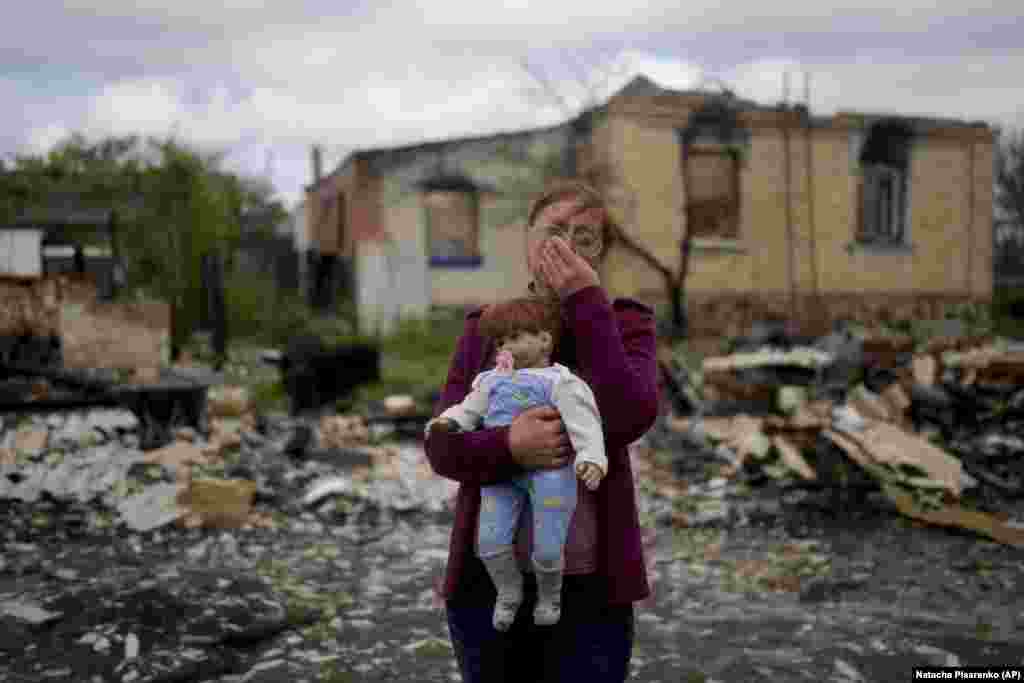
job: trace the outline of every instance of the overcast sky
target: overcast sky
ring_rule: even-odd
[[[166,135],[172,132],[202,147],[227,151],[229,167],[257,175],[269,171],[282,199],[293,203],[310,179],[309,146],[317,142],[325,146],[325,167],[331,169],[349,150],[553,124],[566,118],[562,106],[536,92],[536,84],[522,67],[523,60],[547,75],[571,107],[581,102],[583,74],[606,95],[640,72],[666,87],[693,87],[710,78],[725,82],[740,95],[769,104],[782,99],[783,72],[791,72],[792,97],[803,97],[802,71],[810,71],[811,109],[823,115],[840,109],[946,116],[1024,127],[1024,14],[1020,0],[862,0],[858,2],[776,0],[770,3],[654,2],[640,9],[624,3],[512,1],[403,1],[384,3],[313,0],[65,0],[30,0],[5,13],[0,49],[0,155],[44,151],[68,133]]]

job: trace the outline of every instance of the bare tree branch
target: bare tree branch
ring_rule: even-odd
[[[628,249],[641,258],[652,268],[656,270],[665,278],[669,280],[675,280],[675,273],[654,256],[652,252],[629,234],[623,226],[615,224],[615,239]],[[623,222],[629,225],[635,225],[636,205],[635,197],[630,193],[624,211],[626,220]]]
[[[996,201],[1000,208],[1009,213],[1018,226],[1024,226],[1024,130],[1007,130],[1000,135],[997,150],[996,193]]]
[[[658,258],[649,248],[631,234],[637,224],[637,194],[604,162],[585,169],[582,174],[592,183],[606,192],[613,188],[621,192],[622,199],[619,203],[623,214],[623,222],[614,226],[615,239],[627,250],[638,256],[648,266],[662,277],[666,293],[672,309],[673,334],[686,334],[687,324],[684,286],[687,273],[691,241],[687,234],[680,243],[681,260],[678,268],[671,267]],[[627,65],[608,62],[600,66],[589,64],[582,58],[572,53],[566,53],[563,61],[574,76],[577,84],[585,94],[581,108],[573,107],[543,70],[532,65],[525,58],[521,62],[522,68],[540,88],[547,98],[556,102],[568,116],[574,116],[586,110],[595,108],[601,104],[612,80],[625,71]]]
[[[534,67],[524,57],[520,63],[525,72],[539,85],[548,98],[552,100],[569,116],[575,113],[573,108],[562,95],[542,70]]]

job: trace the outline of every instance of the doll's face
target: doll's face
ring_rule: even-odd
[[[515,368],[543,367],[549,364],[550,355],[552,351],[552,335],[546,331],[535,333],[524,331],[520,331],[498,339],[498,350],[510,352],[515,359]]]

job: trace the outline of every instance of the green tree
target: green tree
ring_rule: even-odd
[[[75,133],[44,155],[22,155],[0,167],[0,219],[9,220],[22,211],[68,203],[81,208],[112,208],[118,212],[117,244],[127,272],[129,289],[141,289],[175,305],[175,346],[183,345],[198,321],[202,298],[200,267],[202,255],[215,249],[230,256],[239,244],[242,218],[248,212],[260,212],[270,229],[288,216],[282,204],[274,198],[274,188],[267,182],[232,173],[222,169],[223,155],[203,153],[172,138],[143,140],[138,136],[107,137],[93,142]],[[94,229],[73,229],[70,237],[87,244],[93,240]]]

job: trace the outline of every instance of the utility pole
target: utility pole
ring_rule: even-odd
[[[790,304],[790,317],[792,321],[796,316],[796,302],[797,288],[795,271],[796,267],[794,250],[796,241],[793,222],[792,181],[792,166],[790,140],[789,91],[790,82],[788,70],[783,75],[783,110],[782,129],[784,152],[785,202],[785,209],[787,237],[787,252]]]
[[[810,106],[810,72],[804,70],[804,118],[805,126],[807,187],[808,223],[810,235],[812,282],[812,304],[814,308],[812,314],[816,320],[822,312],[819,287],[819,271],[817,261],[815,209],[814,172],[813,160],[812,117]]]

